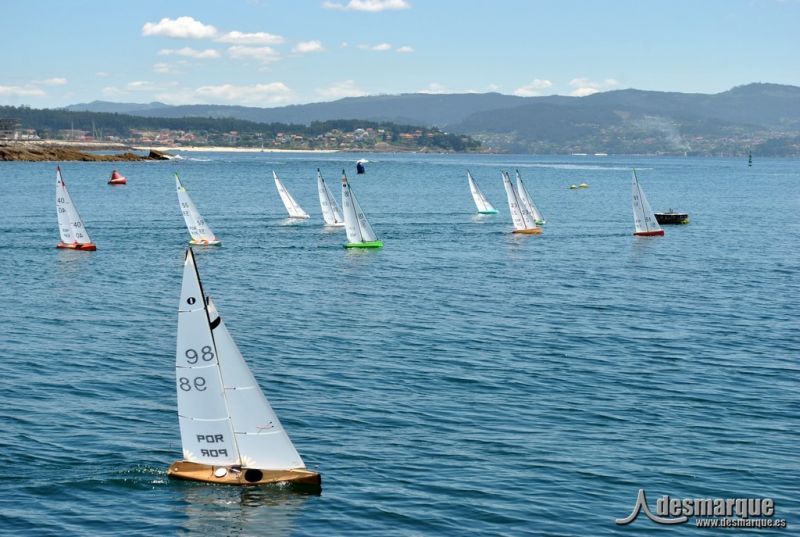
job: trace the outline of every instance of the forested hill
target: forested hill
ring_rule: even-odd
[[[498,150],[540,153],[590,152],[668,154],[742,154],[752,150],[764,155],[800,155],[800,87],[756,82],[716,94],[696,94],[628,89],[598,93],[584,97],[553,96],[523,97],[495,93],[477,94],[413,94],[354,97],[331,102],[269,108],[211,105],[170,106],[162,103],[141,104],[129,103],[119,104],[120,109],[134,115],[170,117],[198,116],[229,117],[267,122],[302,123],[347,118],[439,127],[450,132],[470,135]],[[70,107],[71,109],[114,110],[115,103],[95,102]]]

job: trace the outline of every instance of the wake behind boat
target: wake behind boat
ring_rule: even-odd
[[[513,185],[507,172],[501,172],[505,189],[507,194],[508,202],[514,228],[512,233],[519,234],[533,235],[542,233],[542,229],[536,225],[535,219],[529,210],[523,203],[520,198],[520,194]]]
[[[658,223],[651,207],[638,181],[636,173],[634,168],[632,176],[632,200],[635,229],[634,236],[663,236],[664,232]]]
[[[187,227],[192,238],[188,244],[202,246],[213,246],[220,245],[221,241],[217,239],[213,232],[202,217],[183,186],[177,173],[175,173],[177,192],[180,207]]]
[[[193,251],[189,248],[186,254],[178,316],[176,364],[176,385],[179,421],[184,459],[171,465],[166,474],[173,478],[229,485],[256,485],[287,482],[320,489],[321,477],[319,473],[308,470],[256,381],[213,303],[203,292]]]
[[[338,227],[342,227],[345,225],[344,218],[338,204],[332,194],[324,180],[319,169],[317,169],[317,183],[320,202],[323,218],[327,226]]]
[[[467,174],[468,182],[472,196],[478,210],[478,214],[497,214],[498,212],[488,200],[480,189],[468,169]]]
[[[344,213],[344,219],[347,238],[349,242],[345,244],[345,248],[378,248],[383,247],[383,242],[378,239],[362,210],[349,184],[344,170],[342,170],[342,202]]]
[[[62,177],[60,167],[57,167],[56,176],[56,205],[61,241],[57,244],[57,248],[90,251],[96,251],[96,245],[91,240],[76,207],[73,202]]]
[[[273,170],[272,174],[279,194],[284,205],[291,218],[300,218],[305,219],[310,218],[310,215],[303,210],[292,195],[288,192],[280,179],[274,170]]]

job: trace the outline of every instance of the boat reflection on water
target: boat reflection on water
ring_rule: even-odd
[[[186,482],[179,485],[183,495],[185,520],[182,524],[182,529],[192,534],[201,535],[233,535],[288,536],[294,533],[296,520],[305,503],[309,501],[313,502],[318,494],[304,493],[288,486],[274,485],[251,487],[222,487]]]

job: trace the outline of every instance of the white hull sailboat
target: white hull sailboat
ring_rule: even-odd
[[[501,172],[511,214],[514,227],[513,233],[531,235],[542,233],[542,229],[538,227],[532,214],[522,202],[519,193],[513,185],[507,172]]]
[[[286,189],[282,182],[277,175],[275,171],[272,172],[276,187],[284,205],[291,218],[298,218],[307,219],[311,217],[302,209],[292,195]]]
[[[472,196],[478,210],[478,214],[497,214],[498,212],[485,196],[468,170],[467,173],[468,182]]]
[[[57,167],[56,176],[56,204],[60,235],[61,241],[57,244],[57,248],[90,251],[96,251],[96,245],[91,240],[76,207],[73,202],[62,177],[60,167]]]
[[[383,246],[383,242],[379,240],[363,212],[349,184],[344,169],[342,172],[342,203],[344,215],[345,228],[348,241],[345,245],[345,248],[379,248]]]
[[[633,170],[632,179],[632,201],[635,229],[634,236],[663,236],[664,232],[661,228],[657,221],[650,205],[639,183],[635,170]]]
[[[186,254],[178,316],[176,363],[176,383],[178,411],[184,460],[173,463],[167,472],[170,477],[203,482],[232,485],[255,485],[286,482],[319,488],[322,480],[319,473],[308,470],[257,383],[213,303],[203,292],[193,251],[190,247]]]
[[[217,239],[213,232],[199,212],[183,186],[177,173],[176,172],[175,176],[178,199],[180,206],[186,225],[191,236],[190,245],[214,246],[220,245],[221,241]]]
[[[319,169],[317,169],[317,183],[320,202],[323,218],[327,226],[338,227],[345,227],[344,218],[338,204],[332,194],[324,180]]]
[[[516,189],[521,202],[533,217],[536,224],[538,225],[542,225],[546,223],[541,213],[535,204],[532,197],[528,191],[524,183],[518,170],[515,170],[516,176]]]

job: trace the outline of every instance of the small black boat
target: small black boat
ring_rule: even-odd
[[[689,224],[689,217],[688,213],[684,213],[674,212],[671,208],[668,212],[654,213],[657,222],[661,225],[666,225]]]

